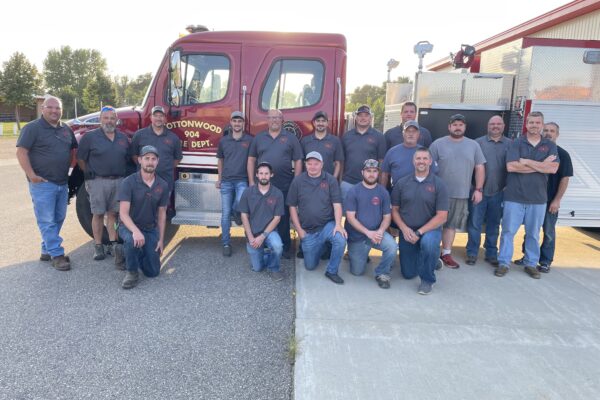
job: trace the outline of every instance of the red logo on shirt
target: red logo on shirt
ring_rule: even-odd
[[[549,151],[549,147],[547,145],[543,145],[538,148],[539,153],[540,152],[545,153]]]
[[[164,191],[163,190],[161,186],[157,186],[154,190],[155,193],[160,194]]]
[[[324,147],[328,149],[332,149],[332,147],[333,147],[331,143],[326,143],[325,142]]]
[[[165,138],[164,137],[163,142],[166,144],[170,145],[172,144],[172,140],[169,138]]]
[[[268,197],[266,200],[267,204],[272,207],[276,204],[276,199],[277,201],[276,197]]]
[[[366,139],[368,140],[367,141],[370,143],[374,143],[376,142],[374,138],[370,137]]]
[[[118,142],[119,145],[123,147],[127,147],[128,143],[127,140],[123,139],[120,139]]]
[[[282,143],[285,144],[287,142],[288,138],[286,137],[282,137],[278,140]]]
[[[249,143],[247,142],[242,142],[241,145],[242,147],[247,148],[249,147]]]
[[[371,199],[372,206],[373,205],[378,206],[381,202],[380,198],[376,196]]]
[[[425,186],[425,190],[431,193],[434,193],[435,191],[435,186],[431,184],[426,184]]]
[[[325,190],[325,188],[326,190],[329,186],[328,182],[324,181],[323,180],[320,184],[320,188]]]

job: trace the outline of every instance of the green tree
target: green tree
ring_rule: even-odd
[[[120,107],[122,106],[141,105],[145,94],[152,79],[152,76],[149,72],[138,76],[134,79],[127,76],[115,76],[113,79],[113,84],[115,88],[115,97],[116,95],[115,105]]]
[[[84,89],[82,99],[84,108],[89,112],[93,112],[99,110],[102,105],[113,105],[115,101],[115,92],[112,81],[105,74],[101,74],[88,81],[87,85]]]
[[[95,79],[99,76],[107,76],[107,63],[99,51],[92,49],[77,49],[73,50],[70,46],[63,46],[59,50],[55,49],[50,50],[44,62],[44,79],[49,92],[61,98],[63,102],[63,109],[66,117],[68,118],[74,115],[74,105],[75,99],[78,99],[79,115],[89,111],[82,103],[84,91],[90,81]]]
[[[0,88],[2,92],[2,97],[6,103],[15,107],[15,116],[18,128],[21,128],[20,122],[19,107],[24,106],[29,106],[34,104],[34,96],[40,89],[41,80],[36,67],[27,59],[23,53],[15,52],[8,61],[3,64],[4,70],[0,77]]]

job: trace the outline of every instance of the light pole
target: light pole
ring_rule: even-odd
[[[423,58],[427,53],[431,53],[433,49],[433,45],[427,41],[419,41],[414,47],[414,53],[418,55],[419,61],[418,72],[416,73],[414,86],[413,89],[413,101],[418,105],[417,99],[419,75],[422,73],[423,63]]]
[[[400,62],[392,58],[387,63],[387,68],[388,66],[387,73],[387,81],[388,83],[391,82],[390,76],[391,70],[397,67],[398,67],[399,63]]]

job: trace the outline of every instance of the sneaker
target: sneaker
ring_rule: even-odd
[[[433,285],[434,284],[429,282],[423,281],[422,280],[418,288],[418,294],[425,295],[427,295],[431,293]]]
[[[226,257],[230,257],[232,254],[232,250],[231,245],[227,244],[225,245],[223,245],[222,254]]]
[[[343,284],[344,282],[342,278],[336,273],[337,274],[328,273],[330,272],[325,272],[325,276],[331,280],[333,282],[337,284]]]
[[[70,270],[70,262],[69,258],[63,255],[55,257],[52,258],[52,265],[56,270],[61,271],[66,271]]]
[[[477,260],[477,256],[467,255],[466,260],[466,264],[471,265],[475,265],[475,264]]]
[[[123,281],[122,284],[122,288],[125,289],[130,289],[136,286],[138,282],[139,277],[139,273],[137,271],[135,272],[127,271]]]
[[[537,270],[540,272],[545,273],[549,273],[550,271],[550,265],[545,264],[541,264],[537,266]]]
[[[233,212],[233,219],[235,223],[239,226],[242,226],[243,224],[241,217],[241,213],[237,212]]]
[[[440,258],[444,266],[448,268],[455,269],[459,268],[461,266],[452,258],[451,254],[445,254],[447,255],[442,255]]]
[[[121,244],[115,244],[114,249],[115,265],[117,270],[125,270],[125,259],[123,245]]]
[[[443,267],[443,263],[441,259],[438,259],[435,267],[435,270],[439,270],[438,271],[442,269]]]
[[[300,247],[296,255],[297,258],[302,259],[304,258],[304,256],[302,248]]]
[[[284,278],[283,273],[280,271],[270,271],[269,275],[274,282],[278,282],[283,280]]]
[[[508,273],[509,269],[510,268],[506,265],[500,264],[495,270],[494,274],[498,277],[502,277]]]
[[[94,247],[94,252],[93,259],[98,261],[99,260],[104,260],[105,258],[104,245],[102,244],[95,244]]]
[[[39,260],[42,261],[51,261],[52,258],[51,258],[50,254],[45,253],[41,253]]]
[[[513,260],[513,262],[515,265],[522,266],[524,265],[524,257],[521,258],[516,260]]]
[[[109,244],[105,246],[105,251],[106,255],[114,255],[113,249],[113,245],[114,244],[110,243]]]
[[[540,274],[536,267],[529,266],[525,266],[527,267],[524,267],[524,272],[534,279],[540,279]]]
[[[493,256],[494,257],[487,257],[486,256],[485,261],[491,264],[492,266],[497,267],[499,265],[499,261],[498,261],[497,257]]]
[[[379,287],[383,289],[389,289],[390,287],[390,280],[391,280],[390,276],[385,274],[383,274],[376,276],[375,279],[377,282]]]

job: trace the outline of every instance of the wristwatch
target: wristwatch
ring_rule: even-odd
[[[262,236],[266,239],[268,237],[269,233],[267,231],[263,231],[262,234]]]
[[[422,233],[418,230],[416,230],[415,233],[418,238],[421,238],[422,237]]]
[[[483,192],[483,189],[481,188],[476,188],[475,191],[477,191],[481,193]]]

